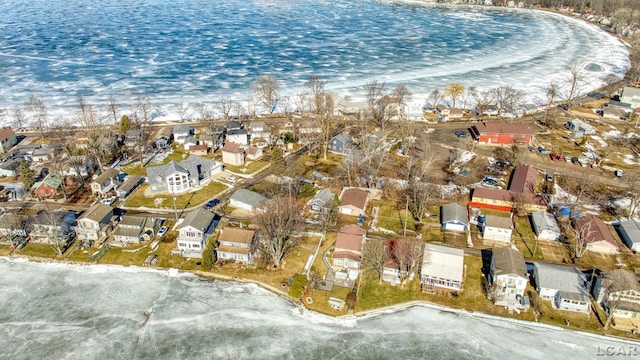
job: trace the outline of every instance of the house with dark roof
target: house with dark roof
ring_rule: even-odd
[[[491,295],[495,304],[512,309],[518,309],[524,307],[524,294],[528,281],[528,276],[523,255],[517,250],[510,247],[492,248],[492,255],[488,277]]]
[[[352,149],[353,145],[353,141],[350,135],[346,132],[342,132],[331,139],[328,145],[328,150],[332,152],[343,154],[348,154]]]
[[[538,171],[533,166],[527,165],[522,165],[516,167],[513,172],[510,184],[508,189],[512,192],[519,193],[535,193],[535,188],[536,182],[538,175]]]
[[[17,138],[14,132],[11,128],[8,127],[0,129],[0,153],[5,153],[17,144]]]
[[[106,238],[111,233],[112,227],[112,219],[114,216],[113,209],[109,206],[99,203],[92,206],[79,217],[75,229],[78,239],[84,241],[95,242]]]
[[[177,249],[181,251],[182,256],[190,258],[202,258],[202,253],[206,244],[213,233],[218,222],[215,214],[202,208],[189,213],[180,224],[178,228],[178,235],[176,240],[178,245]]]
[[[113,190],[120,184],[119,177],[119,171],[115,169],[110,168],[105,170],[95,179],[90,183],[91,188],[93,196],[100,196],[104,197],[107,193]]]
[[[484,223],[482,227],[482,236],[484,240],[494,241],[509,244],[511,243],[511,239],[513,228],[513,220],[511,216],[498,216],[489,214],[486,215]]]
[[[149,240],[154,236],[158,229],[161,222],[161,220],[142,216],[124,215],[113,232],[114,241],[110,243],[115,246],[123,246],[130,245]]]
[[[36,216],[30,219],[30,224],[29,239],[31,242],[42,243],[55,243],[66,242],[73,238],[75,235],[73,228],[76,222],[76,213],[69,211],[48,211],[44,210],[39,212]]]
[[[572,225],[574,229],[586,242],[586,250],[589,251],[605,254],[616,254],[620,251],[618,245],[613,235],[604,221],[597,217],[590,214],[587,214],[574,219],[573,218]]]
[[[632,250],[636,252],[640,252],[640,221],[632,219],[620,221],[615,227],[622,241]]]
[[[256,237],[254,231],[236,228],[226,227],[220,231],[218,239],[218,245],[216,249],[217,259],[222,261],[229,260],[249,264],[253,263],[253,259],[255,250],[255,241]]]
[[[48,198],[57,195],[62,185],[63,177],[56,173],[50,173],[42,180],[34,183],[31,189],[34,195],[40,198]]]
[[[122,199],[126,199],[138,186],[144,182],[144,178],[140,176],[136,175],[130,175],[125,178],[123,183],[116,189],[116,195]]]
[[[590,313],[591,301],[589,295],[589,283],[586,274],[574,267],[554,264],[542,263],[534,262],[533,280],[534,280],[538,294],[540,298],[551,301],[553,307],[557,309],[585,313]]]
[[[636,274],[627,270],[619,269],[604,272],[594,280],[594,284],[592,294],[596,302],[604,309],[606,313],[612,315],[612,323],[614,328],[626,331],[640,330],[640,283]]]
[[[0,177],[16,177],[19,173],[19,169],[21,161],[25,161],[21,159],[13,159],[11,160],[7,160],[1,163],[0,164]]]
[[[172,128],[168,126],[160,126],[154,134],[152,139],[154,143],[155,149],[162,149],[170,145],[173,138]]]
[[[531,146],[535,132],[526,124],[503,123],[487,122],[483,122],[483,123],[472,126],[470,132],[473,138],[481,144],[492,145],[522,145]]]
[[[439,293],[443,292],[448,293],[462,290],[464,279],[464,250],[458,249],[432,244],[426,244],[424,248],[424,252],[422,260],[421,277],[422,291],[430,293]]]
[[[324,188],[317,192],[315,196],[308,202],[309,206],[312,211],[326,213],[330,212],[334,205],[335,196],[329,188]]]
[[[244,165],[245,159],[245,150],[237,144],[228,140],[224,145],[221,150],[222,154],[222,163],[235,166],[240,166]]]
[[[359,270],[361,266],[363,245],[365,240],[366,231],[360,227],[354,224],[344,226],[339,230],[334,248],[334,252],[332,255],[332,265],[342,270]]]
[[[368,197],[369,195],[368,191],[358,188],[344,188],[340,196],[340,203],[338,209],[340,214],[355,216],[365,213],[366,206],[368,201]]]
[[[147,179],[152,193],[159,193],[163,192],[176,193],[183,193],[195,187],[203,185],[210,180],[213,175],[223,171],[222,163],[196,155],[191,155],[188,159],[180,162],[173,160],[164,165],[151,167],[147,167]]]
[[[531,214],[531,222],[533,230],[538,240],[544,240],[557,241],[561,234],[559,226],[557,221],[554,215],[546,211],[536,211]]]
[[[256,211],[268,199],[258,193],[249,190],[243,189],[238,189],[231,195],[230,200],[230,206],[252,212]]]
[[[441,222],[443,230],[447,230],[465,232],[468,230],[469,224],[469,217],[468,212],[466,208],[456,203],[450,203],[441,206]]]

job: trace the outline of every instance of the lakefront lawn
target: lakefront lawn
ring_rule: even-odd
[[[165,193],[156,195],[145,196],[149,186],[148,184],[142,184],[138,190],[125,201],[124,207],[136,208],[140,207],[156,209],[173,209],[173,195]],[[210,181],[207,185],[192,192],[181,194],[176,196],[175,204],[177,209],[182,209],[200,205],[213,198],[218,194],[227,189],[225,185],[215,181]]]

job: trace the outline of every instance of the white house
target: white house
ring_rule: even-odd
[[[640,107],[640,88],[630,87],[624,87],[623,91],[620,98],[620,101],[624,103],[630,104],[632,109],[636,109]]]
[[[536,290],[541,298],[551,301],[554,308],[558,309],[585,313],[589,313],[591,303],[588,290],[589,284],[587,277],[583,272],[574,267],[553,264],[541,263],[534,263],[534,269],[533,276],[536,286]]]
[[[523,307],[523,297],[528,281],[528,277],[525,263],[523,255],[517,250],[510,247],[493,248],[488,280],[491,288],[490,293],[494,298],[495,304],[513,309],[518,309]]]
[[[190,125],[186,124],[181,124],[175,126],[172,131],[174,140],[175,143],[183,145],[186,139],[190,137],[194,136],[194,130]]]
[[[149,167],[146,169],[149,186],[152,193],[168,192],[176,194],[186,192],[194,187],[203,185],[211,179],[214,175],[223,171],[223,165],[217,161],[195,155],[191,155],[188,159],[180,162],[172,161],[164,165]]]
[[[640,283],[636,274],[626,270],[620,269],[615,270],[607,271],[595,279],[592,295],[596,301],[607,313],[612,315],[614,327],[626,331],[640,330]]]
[[[94,242],[106,238],[110,233],[112,229],[111,220],[114,215],[112,207],[102,204],[95,204],[82,214],[78,219],[75,229],[78,239],[85,241]]]
[[[362,258],[362,250],[366,235],[366,231],[354,224],[342,226],[337,236],[333,256],[332,254],[333,265],[338,268],[348,270],[352,269],[359,270],[361,266]]]
[[[230,198],[230,206],[241,209],[251,212],[255,211],[268,199],[258,193],[249,190],[243,189],[239,189],[232,194]]]
[[[213,233],[217,224],[214,214],[202,208],[188,214],[178,228],[178,234],[177,238],[178,248],[184,257],[195,258],[202,258],[202,253],[208,240]]]
[[[232,142],[240,145],[245,146],[249,145],[249,141],[248,140],[249,138],[248,133],[246,129],[229,129],[226,133],[226,141]]]
[[[216,248],[217,258],[220,260],[230,260],[250,264],[253,262],[255,232],[253,231],[236,228],[228,228],[222,229],[218,238],[218,247]]]
[[[559,239],[560,235],[560,229],[557,222],[555,218],[551,213],[544,211],[536,211],[531,214],[532,223],[534,232],[538,240],[548,240],[555,241]]]
[[[148,241],[153,237],[161,221],[159,219],[155,219],[142,216],[124,215],[113,232],[114,242],[110,243],[115,246],[123,246],[136,244],[142,241]]]
[[[628,220],[620,221],[616,228],[623,242],[632,250],[636,252],[640,251],[640,222],[632,219]]]
[[[572,137],[577,138],[583,137],[585,135],[592,135],[596,133],[596,128],[588,124],[584,121],[576,118],[566,123],[568,129],[572,130]]]
[[[431,292],[431,293],[443,291],[448,292],[461,291],[464,279],[464,250],[452,248],[431,244],[425,245],[421,273],[422,292]]]
[[[449,230],[463,232],[467,232],[469,224],[469,219],[468,212],[466,208],[456,203],[450,203],[441,206],[441,221],[443,230]]]
[[[507,217],[491,215],[486,215],[484,224],[482,228],[482,235],[483,239],[493,241],[505,243],[510,243],[512,234],[513,226],[513,222],[511,217]]]

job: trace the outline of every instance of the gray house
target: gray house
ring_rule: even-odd
[[[334,152],[343,154],[347,154],[350,150],[353,144],[351,136],[347,132],[342,132],[331,139],[328,146],[328,150]]]
[[[172,161],[165,165],[151,167],[147,168],[147,177],[152,193],[166,192],[175,193],[182,193],[187,191],[194,187],[199,186],[208,180],[215,174],[223,171],[222,163],[196,155],[191,155],[187,160],[180,162]]]
[[[531,214],[531,219],[533,231],[534,231],[538,240],[548,240],[555,241],[559,239],[560,235],[560,229],[556,220],[553,215],[545,211],[536,211]]]
[[[256,210],[258,206],[267,200],[264,196],[252,191],[244,189],[240,189],[235,191],[230,198],[230,206],[246,210],[252,212]]]
[[[309,201],[309,205],[312,211],[327,213],[330,212],[334,204],[335,196],[330,189],[326,188],[316,193],[316,195]]]
[[[636,252],[640,251],[640,222],[632,219],[622,221],[615,227],[621,238],[624,243],[632,250]]]
[[[446,205],[441,206],[441,221],[443,230],[448,230],[466,232],[469,225],[468,212],[466,208],[456,203],[444,204]]]
[[[124,199],[130,195],[140,184],[144,182],[144,178],[140,176],[134,175],[128,175],[122,185],[116,189],[116,194],[119,198]]]
[[[585,313],[589,313],[591,303],[589,295],[587,276],[581,271],[574,267],[553,264],[541,263],[534,263],[534,268],[533,277],[535,281],[536,290],[541,298],[551,301],[554,308],[558,309]]]
[[[178,228],[177,249],[181,251],[182,256],[190,258],[202,258],[202,253],[209,239],[213,233],[218,223],[214,213],[201,208],[188,214]]]
[[[118,245],[122,246],[139,243],[141,241],[150,240],[154,235],[160,224],[160,220],[141,216],[124,215],[113,232],[112,234],[115,241],[111,245]]]

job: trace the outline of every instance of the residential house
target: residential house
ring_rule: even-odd
[[[196,138],[192,136],[188,137],[183,140],[183,146],[186,151],[190,151],[192,147],[197,146],[198,146],[199,142],[200,141]]]
[[[313,171],[311,175],[313,179],[314,179],[317,181],[327,182],[329,179],[330,178],[326,175],[317,171]]]
[[[490,286],[489,292],[495,304],[512,309],[518,309],[523,307],[523,297],[528,281],[528,276],[523,255],[517,250],[510,247],[493,248],[488,278]]]
[[[497,105],[495,104],[488,104],[483,106],[479,105],[476,105],[474,109],[474,113],[478,116],[496,116],[499,114],[499,110]]]
[[[441,104],[436,106],[436,112],[438,116],[438,120],[444,122],[458,119],[462,119],[464,115],[463,109],[455,108],[451,108]]]
[[[479,187],[473,189],[471,198],[470,207],[475,207],[503,211],[512,211],[514,207],[521,207],[528,212],[535,211],[542,211],[547,210],[548,198],[544,195],[528,192],[520,193],[508,190],[483,188]]]
[[[344,97],[334,93],[332,95],[334,99],[334,115],[352,116],[356,116],[366,112],[369,106],[366,101],[352,101],[348,100]]]
[[[613,235],[604,221],[592,215],[588,214],[574,219],[572,224],[579,237],[583,238],[586,243],[586,250],[589,251],[605,254],[617,254],[619,250],[617,243]]]
[[[584,121],[580,119],[576,118],[566,123],[566,127],[572,131],[572,138],[580,138],[586,135],[592,135],[596,133],[596,128],[592,126]]]
[[[80,216],[77,221],[77,225],[75,229],[78,239],[92,243],[106,238],[111,233],[112,227],[113,209],[109,206],[102,204],[96,204],[92,206]]]
[[[533,230],[538,240],[544,240],[557,241],[560,237],[561,233],[559,228],[558,223],[554,215],[548,212],[544,211],[536,211],[531,214],[531,222]]]
[[[226,131],[224,127],[218,124],[212,123],[206,129],[206,136],[200,136],[200,140],[210,147],[214,151],[218,149],[223,146],[225,133]]]
[[[178,230],[179,233],[177,237],[178,248],[181,252],[182,256],[190,258],[202,258],[202,253],[206,244],[213,233],[218,222],[215,217],[215,214],[202,208],[188,214],[180,224]]]
[[[352,150],[353,146],[353,141],[350,135],[346,132],[342,132],[331,139],[328,145],[328,150],[332,152],[343,154],[348,154]]]
[[[267,198],[255,192],[249,190],[243,189],[238,189],[231,195],[230,200],[230,206],[248,211],[253,212],[260,208],[261,204],[262,206],[267,199]]]
[[[366,231],[360,227],[354,224],[342,226],[337,236],[332,257],[332,265],[344,270],[359,270],[361,266],[363,245],[365,240]]]
[[[441,206],[441,222],[443,230],[448,230],[464,232],[468,231],[469,223],[469,217],[468,212],[466,208],[456,203],[450,203]]]
[[[470,132],[473,138],[481,144],[494,145],[522,145],[531,146],[535,132],[526,124],[504,123],[486,122],[482,122],[484,123],[473,125]]]
[[[227,141],[222,148],[222,162],[229,165],[240,166],[244,165],[245,159],[245,153],[244,149],[237,144],[233,142]]]
[[[340,203],[338,209],[340,214],[355,216],[365,213],[366,206],[368,201],[368,191],[358,188],[344,188],[340,196]]]
[[[609,119],[627,121],[631,115],[632,112],[626,110],[618,107],[611,106],[607,106],[602,108],[602,116]]]
[[[254,146],[250,146],[245,149],[246,157],[246,159],[251,160],[259,160],[263,155],[263,148],[261,147]]]
[[[329,213],[334,206],[335,196],[329,188],[324,188],[317,192],[315,196],[309,201],[309,205],[311,210],[316,212]]]
[[[484,240],[494,241],[509,244],[511,243],[511,239],[513,227],[513,221],[511,216],[499,216],[488,214],[490,215],[486,215],[484,223],[482,227],[482,236]]]
[[[464,280],[464,250],[458,249],[432,244],[425,244],[421,270],[421,277],[422,291],[431,293],[452,292],[461,291]]]
[[[1,163],[0,164],[0,177],[15,177],[19,174],[19,170],[21,161],[25,161],[21,159],[13,159],[11,160],[7,160]]]
[[[60,147],[49,144],[43,144],[32,151],[31,155],[32,157],[32,161],[37,162],[45,162],[54,159],[59,152],[61,151]]]
[[[138,151],[144,147],[146,140],[146,136],[141,129],[130,129],[125,134],[125,146],[129,149],[134,151]]]
[[[174,142],[177,144],[184,145],[186,139],[190,137],[193,137],[195,134],[194,128],[190,125],[186,124],[181,124],[173,127],[173,131],[172,131]]]
[[[227,128],[225,144],[227,142],[231,142],[235,143],[239,145],[245,146],[249,145],[249,139],[247,130],[242,128],[243,129],[228,129]]]
[[[636,252],[640,252],[640,222],[633,219],[626,220],[620,221],[616,228],[620,237],[625,244],[632,250]]]
[[[167,147],[171,144],[172,136],[172,128],[168,126],[160,126],[154,135],[153,138],[154,145],[156,149],[163,149]]]
[[[516,167],[513,172],[510,184],[508,189],[512,192],[519,193],[534,193],[538,173],[536,169],[532,166],[528,165],[522,165]]]
[[[144,182],[144,178],[140,176],[134,175],[130,175],[125,178],[123,183],[116,189],[116,195],[121,199],[126,199],[138,186]]]
[[[115,169],[110,168],[105,170],[94,180],[90,184],[93,195],[102,197],[106,196],[109,192],[113,190],[120,184],[119,177],[119,171]]]
[[[236,120],[229,120],[226,125],[226,131],[239,130],[243,128],[243,126],[240,121]]]
[[[74,237],[75,235],[73,227],[76,222],[76,213],[69,211],[48,211],[44,210],[39,212],[36,216],[30,219],[30,225],[29,238],[31,242],[42,243],[56,243],[60,244],[65,243]]]
[[[0,130],[0,153],[5,153],[9,151],[13,147],[18,143],[17,138],[14,132],[11,128],[7,127]]]
[[[268,143],[272,142],[271,141],[271,134],[272,136],[271,129],[267,126],[266,126],[264,122],[260,121],[252,121],[250,124],[250,135],[252,143],[260,139]]]
[[[23,239],[27,237],[27,233],[30,229],[31,222],[29,217],[10,212],[4,212],[0,217],[0,235],[7,240],[11,240],[15,237],[21,238]]]
[[[543,263],[533,263],[534,267],[533,276],[538,294],[542,299],[550,300],[555,309],[565,310],[584,313],[590,313],[591,301],[589,295],[589,283],[585,274],[577,268],[568,266]]]
[[[630,87],[624,87],[623,91],[620,97],[620,101],[624,103],[630,104],[631,108],[635,110],[640,107],[640,88]]]
[[[227,227],[220,231],[218,239],[218,245],[216,249],[217,259],[222,261],[229,260],[249,264],[253,263],[256,236],[254,231]]]
[[[31,189],[34,195],[40,198],[49,198],[57,195],[59,190],[61,189],[63,178],[61,175],[54,173],[49,173],[43,180],[38,182],[34,183]]]
[[[155,234],[161,222],[162,221],[142,216],[124,215],[113,232],[114,241],[110,244],[118,246],[125,246],[134,244],[151,239]]]
[[[596,301],[612,318],[612,324],[615,328],[626,331],[638,331],[640,328],[640,284],[636,273],[621,269],[606,271],[599,276],[595,278],[592,295]]]
[[[211,179],[216,174],[223,171],[222,163],[196,155],[191,155],[188,159],[180,162],[172,161],[165,165],[150,167],[147,168],[147,177],[150,187],[152,193],[168,192],[176,194],[188,191],[194,187],[203,185]]]
[[[66,155],[61,159],[62,165],[60,173],[64,176],[72,176],[85,178],[94,172],[95,165],[93,161],[90,157],[85,155],[67,157]]]
[[[204,144],[200,144],[198,145],[193,145],[189,146],[188,151],[193,155],[203,156],[208,154],[208,145]]]

